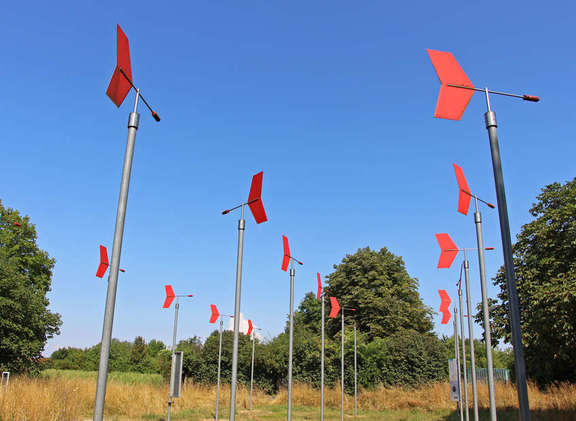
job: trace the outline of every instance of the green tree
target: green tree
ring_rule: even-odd
[[[543,384],[555,381],[576,381],[576,179],[564,184],[554,183],[545,187],[529,211],[534,220],[523,226],[513,247],[516,278],[521,311],[520,315],[527,373],[533,379]],[[494,284],[500,288],[497,300],[491,300],[491,314],[493,338],[511,342],[508,312],[508,297],[504,271],[501,267],[494,280]],[[483,314],[478,313],[475,317],[480,321]]]
[[[137,336],[134,341],[131,351],[130,360],[131,367],[131,371],[146,372],[145,361],[147,353],[147,346],[145,341],[142,336]]]
[[[17,211],[4,207],[0,200],[0,369],[15,372],[33,372],[38,370],[41,354],[48,339],[59,333],[60,315],[48,311],[49,302],[46,295],[50,290],[53,269],[55,262],[47,253],[39,248],[36,243],[37,237],[35,227],[27,217],[22,218]],[[14,223],[21,224],[17,227]]]
[[[403,330],[410,329],[420,333],[430,332],[433,327],[431,319],[432,310],[424,305],[417,290],[418,282],[416,278],[411,278],[405,268],[402,258],[395,255],[386,248],[376,251],[368,247],[358,250],[355,254],[346,256],[340,264],[334,266],[335,271],[328,276],[328,282],[327,295],[336,296],[341,304],[358,309],[353,317],[356,321],[359,331],[367,333],[372,337],[379,337],[383,338]],[[337,320],[328,324],[329,331],[334,334],[339,330],[339,324]],[[313,319],[310,315],[307,319]]]

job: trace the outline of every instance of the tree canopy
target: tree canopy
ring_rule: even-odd
[[[533,379],[541,383],[548,383],[554,381],[576,381],[576,179],[564,184],[554,183],[544,188],[529,212],[535,219],[522,227],[513,248],[518,291],[521,313],[522,336],[524,344],[527,373]],[[501,289],[497,300],[491,300],[491,313],[493,337],[510,343],[511,339],[508,314],[508,300],[504,270],[501,267],[493,283]],[[479,312],[477,319],[482,318]]]
[[[39,248],[36,243],[37,237],[35,227],[27,217],[22,218],[17,211],[4,207],[0,200],[0,369],[15,372],[29,372],[38,369],[39,359],[47,340],[54,335],[59,334],[60,316],[48,310],[49,302],[46,295],[51,289],[52,272],[55,262],[47,253]]]

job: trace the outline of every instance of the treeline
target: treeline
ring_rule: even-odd
[[[347,255],[327,278],[326,296],[337,296],[342,304],[358,310],[346,317],[345,345],[346,389],[353,390],[353,324],[357,329],[358,357],[358,379],[360,387],[369,388],[379,385],[415,385],[447,379],[447,360],[453,356],[453,342],[447,338],[439,339],[432,331],[432,310],[424,305],[417,291],[418,281],[409,276],[401,259],[384,248],[379,251],[364,248],[351,255]],[[295,313],[293,380],[319,386],[321,357],[321,301],[312,293],[307,293]],[[160,373],[168,377],[172,354],[161,341],[152,340],[146,344],[142,337],[137,337],[133,343],[113,340],[110,357],[110,370]],[[286,325],[285,331],[266,343],[256,342],[254,375],[257,386],[269,392],[274,392],[287,383],[288,357],[288,330]],[[183,375],[196,383],[216,383],[219,334],[215,329],[203,344],[197,336],[178,343],[177,350],[184,352]],[[328,385],[335,385],[340,379],[341,319],[328,319],[329,305],[325,309],[326,315],[325,380]],[[50,364],[52,368],[94,370],[98,367],[99,345],[86,349],[65,348],[56,351],[51,355]],[[238,376],[240,383],[249,384],[252,343],[248,336],[240,334]],[[226,330],[223,334],[222,382],[230,381],[231,371],[233,334]],[[480,354],[477,366],[482,366]],[[481,352],[480,342],[476,348]]]

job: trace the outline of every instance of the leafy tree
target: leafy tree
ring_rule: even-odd
[[[130,359],[131,369],[134,371],[145,372],[145,360],[147,353],[147,346],[145,341],[142,336],[137,336],[134,341],[131,351]]]
[[[370,334],[371,337],[386,337],[403,330],[410,329],[422,333],[430,332],[433,326],[431,319],[432,310],[424,305],[417,290],[418,282],[416,278],[410,277],[405,268],[402,258],[395,255],[386,248],[376,251],[368,247],[358,250],[355,254],[346,256],[340,264],[334,266],[335,271],[328,276],[328,283],[327,294],[337,297],[341,304],[358,309],[354,316],[359,330]],[[339,328],[339,322],[331,321],[328,325],[330,333],[335,334]],[[312,319],[311,315],[306,318]]]
[[[521,315],[522,335],[525,351],[527,373],[533,379],[541,383],[549,383],[555,381],[576,381],[576,179],[564,184],[554,183],[543,188],[538,200],[529,211],[535,219],[522,227],[513,248]],[[501,268],[494,279],[494,284],[500,288],[497,300],[491,300],[491,313],[493,337],[511,343],[511,338],[508,314],[508,299],[504,269]],[[476,315],[477,320],[481,320],[482,316],[481,312]]]
[[[35,227],[27,217],[22,218],[16,210],[3,207],[0,200],[0,369],[15,372],[33,372],[38,370],[41,354],[48,339],[59,333],[61,322],[60,315],[48,311],[49,302],[45,295],[50,291],[52,273],[55,260],[49,257],[48,253],[38,248],[36,243],[37,237]]]

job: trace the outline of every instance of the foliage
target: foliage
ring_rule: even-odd
[[[513,248],[516,277],[521,313],[522,336],[524,345],[527,373],[533,379],[541,383],[549,383],[557,381],[576,381],[576,179],[564,184],[554,183],[544,188],[529,212],[535,219],[522,227]],[[491,299],[491,314],[493,337],[511,343],[508,313],[508,299],[504,268],[501,268],[494,279],[494,284],[500,288],[497,301]],[[477,320],[481,320],[482,316],[481,312],[476,315]]]
[[[3,206],[0,200],[0,369],[4,371],[19,372],[33,372],[38,370],[41,353],[48,339],[59,333],[61,322],[59,315],[48,310],[49,302],[45,295],[50,291],[53,267],[56,261],[36,245],[37,236],[35,227],[27,217],[22,218],[17,211]],[[17,227],[14,223],[21,224]]]
[[[402,258],[394,255],[386,247],[377,252],[368,247],[358,250],[355,254],[346,256],[340,264],[334,266],[335,271],[328,276],[328,283],[327,294],[338,298],[342,305],[358,309],[354,316],[359,330],[368,334],[373,338],[384,338],[402,330],[410,329],[422,333],[430,332],[433,326],[431,319],[432,310],[424,305],[417,291],[418,283],[417,279],[410,277],[405,268]],[[339,326],[337,321],[331,321],[328,325],[328,331],[332,334],[338,332]]]

